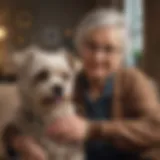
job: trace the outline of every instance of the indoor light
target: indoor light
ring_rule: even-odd
[[[7,31],[5,27],[4,26],[0,26],[0,41],[5,40],[7,37]]]

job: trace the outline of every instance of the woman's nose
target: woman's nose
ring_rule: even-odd
[[[97,51],[94,53],[94,57],[95,61],[100,62],[105,60],[106,59],[105,54],[101,51]]]

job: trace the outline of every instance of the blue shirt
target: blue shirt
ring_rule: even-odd
[[[113,75],[108,78],[105,86],[101,96],[97,101],[93,102],[87,94],[86,94],[84,98],[85,104],[84,102],[85,107],[86,117],[92,120],[106,120],[111,118],[112,101],[113,93],[113,89],[114,77]],[[131,153],[123,152],[120,150],[116,148],[109,142],[97,140],[95,141],[91,140],[93,141],[90,141],[86,142],[85,148],[86,154],[86,160],[138,160],[139,155],[135,153]]]

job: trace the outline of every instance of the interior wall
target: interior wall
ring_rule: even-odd
[[[31,11],[34,15],[37,21],[35,22],[39,24],[37,25],[53,24],[63,28],[75,26],[85,13],[89,11],[95,5],[95,1],[93,0],[80,0],[82,1],[68,0],[67,1],[63,0],[40,0],[30,1],[32,0],[26,1],[28,0],[23,1],[19,0],[17,0],[11,3],[13,9],[14,7],[14,11],[15,13],[18,8],[27,8],[31,10]]]
[[[45,32],[46,29],[55,27],[62,31],[63,34],[67,28],[74,31],[74,30],[84,15],[89,11],[95,6],[95,1],[89,0],[85,1],[85,0],[78,1],[72,0],[66,0],[68,1],[62,0],[57,0],[51,1],[53,0],[49,0],[43,1],[45,0],[34,1],[28,0],[30,1],[24,0],[26,1],[16,0],[15,2],[10,3],[11,11],[11,15],[10,19],[11,21],[10,25],[11,33],[11,43],[15,43],[16,41],[17,36],[24,37],[25,37],[26,44],[30,42],[32,37],[39,35],[43,32]],[[17,17],[17,16],[21,15],[21,13],[23,10],[28,12],[32,17],[31,22],[32,20],[32,27],[25,29],[17,27],[16,23]]]
[[[1,0],[0,3],[0,11],[3,10],[7,10],[7,11],[9,15],[7,18],[7,24],[3,23],[7,29],[9,34],[8,40],[3,42],[3,46],[1,42],[0,43],[0,47],[1,45],[4,50],[2,54],[1,52],[1,57],[3,62],[0,62],[1,66],[1,74],[10,74],[14,73],[14,68],[12,64],[11,63],[10,56],[14,51],[12,50],[15,50],[20,49],[29,45],[35,35],[40,33],[48,27],[56,26],[62,30],[62,32],[66,30],[64,29],[69,29],[73,30],[77,25],[84,15],[95,6],[95,0],[82,0],[78,1],[74,0],[39,0],[5,0]],[[21,15],[23,11],[27,11],[31,16],[32,26],[26,29],[17,26],[17,18]],[[22,17],[22,20],[25,21],[24,19],[26,19]],[[1,26],[1,21],[0,24]]]
[[[96,6],[101,7],[106,7],[109,8],[107,7],[115,8],[119,10],[123,10],[124,6],[124,0],[96,0]]]
[[[147,74],[154,78],[154,79],[157,83],[159,86],[159,90],[160,88],[160,21],[159,17],[160,13],[160,1],[158,0],[151,1],[149,0],[145,0],[144,3],[144,13],[145,11],[144,18],[144,23],[145,21],[144,28],[145,26],[144,35],[144,56],[143,67]]]

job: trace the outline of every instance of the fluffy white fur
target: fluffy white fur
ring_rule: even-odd
[[[45,53],[41,50],[35,47],[34,49],[33,47],[27,50],[26,57],[22,57],[21,62],[16,63],[18,64],[19,88],[20,93],[22,102],[22,106],[19,112],[19,116],[16,121],[17,127],[21,130],[22,134],[30,135],[36,139],[37,141],[44,149],[48,160],[83,160],[83,150],[81,145],[65,145],[59,144],[50,139],[45,135],[45,131],[48,126],[54,122],[54,119],[58,117],[73,114],[75,114],[74,107],[72,100],[72,93],[74,85],[74,80],[76,72],[74,64],[74,61],[71,61],[63,49],[58,50],[57,53]],[[63,90],[60,96],[56,93],[54,88],[58,86]]]

